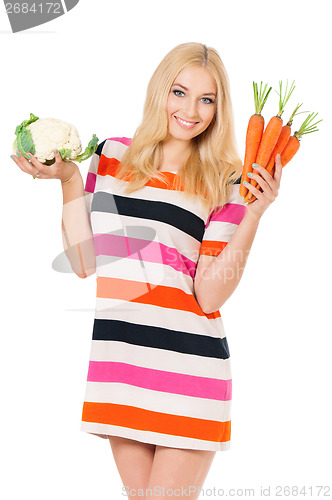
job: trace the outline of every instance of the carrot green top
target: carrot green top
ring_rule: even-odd
[[[322,119],[317,121],[318,122],[312,123],[313,119],[314,120],[318,113],[314,114],[314,112],[309,114],[300,127],[299,130],[294,133],[295,137],[300,140],[301,137],[305,134],[311,133],[320,130],[317,128],[317,124],[322,121]]]
[[[279,97],[279,110],[277,116],[280,118],[290,97],[295,88],[295,84],[294,86],[295,81],[294,80],[288,92],[288,79],[287,82],[285,91],[285,95],[283,97],[282,86],[282,81],[279,81],[279,83],[280,93],[278,93]]]
[[[255,114],[260,115],[264,106],[268,96],[272,88],[273,87],[270,87],[267,92],[267,87],[268,85],[266,84],[263,90],[263,82],[260,83],[260,88],[258,93],[258,90],[257,83],[253,82],[254,95],[255,109]]]

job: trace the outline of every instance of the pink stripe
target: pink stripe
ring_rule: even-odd
[[[107,139],[108,140],[116,141],[120,142],[125,145],[129,146],[131,144],[132,140],[131,138],[121,137],[112,137]]]
[[[166,392],[203,398],[220,400],[222,401],[231,400],[232,396],[232,379],[223,380],[176,373],[146,368],[119,362],[90,361],[87,380],[93,382],[119,383],[123,383],[161,392]]]
[[[95,189],[96,180],[97,178],[96,174],[92,173],[93,172],[88,172],[86,180],[85,191],[88,192],[93,193]]]
[[[194,277],[196,264],[186,257],[178,252],[175,248],[169,247],[160,243],[143,239],[132,238],[114,234],[106,234],[98,233],[94,235],[95,255],[107,255],[121,258],[132,258],[138,260],[168,265],[175,269],[175,270]]]
[[[246,206],[238,204],[231,203],[227,203],[223,208],[218,214],[212,214],[210,220],[212,221],[229,222],[235,224],[239,224],[242,220],[246,212]]]

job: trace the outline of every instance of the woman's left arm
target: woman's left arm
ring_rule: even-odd
[[[227,300],[231,295],[237,286],[242,276],[253,241],[262,215],[271,203],[276,199],[280,185],[282,170],[282,165],[278,155],[275,161],[275,173],[273,178],[263,167],[259,166],[255,169],[256,173],[251,177],[257,181],[263,192],[248,183],[247,187],[257,199],[253,202],[247,204],[245,215],[228,243],[221,253],[217,256],[209,256],[201,255],[197,266],[194,283],[195,296],[202,310],[207,314],[217,311]]]

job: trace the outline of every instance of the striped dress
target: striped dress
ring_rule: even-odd
[[[224,248],[244,216],[246,207],[239,193],[239,184],[234,184],[227,203],[219,214],[207,211],[198,198],[186,199],[182,189],[171,188],[175,172],[163,172],[164,182],[153,179],[142,188],[128,195],[123,193],[127,181],[116,179],[116,170],[131,139],[126,138],[110,138],[100,143],[91,160],[85,187],[85,199],[93,233],[96,259],[96,304],[89,364],[80,430],[105,438],[109,435],[117,436],[168,447],[220,451],[230,449],[232,384],[229,348],[219,310],[209,314],[203,312],[194,295],[194,275],[199,255],[218,255]]]

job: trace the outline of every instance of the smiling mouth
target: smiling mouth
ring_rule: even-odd
[[[192,128],[199,122],[192,122],[186,121],[174,115],[174,117],[178,123],[178,124],[184,128]]]

